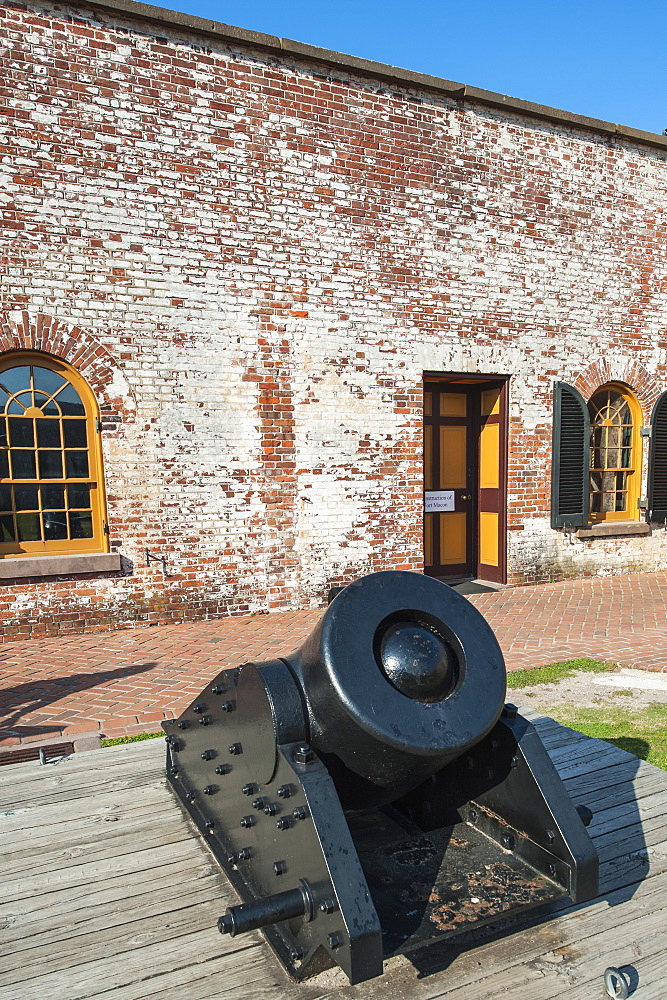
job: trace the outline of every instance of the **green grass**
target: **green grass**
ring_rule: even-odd
[[[107,747],[136,742],[165,736],[165,732],[154,732],[152,733],[144,733],[131,736],[126,736],[115,738],[105,739],[101,739],[100,742],[101,747]]]
[[[667,706],[654,704],[649,707],[635,710],[610,705],[598,708],[584,708],[573,705],[547,706],[544,710],[557,721],[588,736],[604,740],[660,768],[667,770]],[[578,671],[601,672],[616,670],[615,664],[586,659],[575,659],[509,673],[507,679],[507,688],[524,689],[547,683],[556,683]],[[622,689],[612,692],[618,696],[632,696],[631,690]],[[525,697],[539,697],[539,692],[524,690]]]
[[[546,683],[554,683],[571,676],[577,671],[599,672],[612,671],[616,669],[616,665],[586,658],[579,658],[562,662],[549,664],[542,666],[509,672],[507,676],[507,688],[523,688]]]
[[[654,765],[667,770],[667,706],[654,704],[636,711],[613,705],[601,708],[581,708],[573,706],[561,706],[549,710],[549,715],[557,721],[589,736],[599,738],[621,748]]]

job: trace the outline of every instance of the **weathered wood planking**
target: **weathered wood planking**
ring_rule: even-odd
[[[19,764],[5,769],[0,790],[0,826],[3,876],[0,903],[0,999],[5,1000],[318,1000],[437,1000],[483,1000],[498,994],[509,1000],[552,1000],[566,992],[569,1000],[603,997],[602,975],[607,966],[631,965],[638,971],[641,1000],[665,1000],[667,980],[667,774],[606,743],[589,739],[529,711],[574,801],[587,803],[596,811],[590,830],[601,857],[601,895],[596,901],[577,907],[565,902],[509,922],[500,933],[482,929],[463,946],[441,945],[388,963],[384,978],[352,988],[337,969],[299,986],[288,982],[258,933],[227,940],[218,934],[214,921],[234,897],[228,883],[172,797],[163,778],[164,743],[160,740],[91,752],[51,765]]]

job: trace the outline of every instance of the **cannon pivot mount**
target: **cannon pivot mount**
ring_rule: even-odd
[[[472,604],[445,585],[416,573],[384,572],[363,578],[339,592],[301,648],[288,656],[220,672],[178,720],[166,722],[168,779],[242,899],[219,917],[220,932],[234,935],[260,928],[291,977],[301,980],[337,963],[355,984],[382,974],[383,958],[415,949],[567,894],[581,902],[597,893],[597,856],[583,824],[591,815],[574,808],[534,728],[505,702],[505,667],[492,630]]]

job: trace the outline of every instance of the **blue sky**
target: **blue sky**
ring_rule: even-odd
[[[160,5],[241,27],[278,35],[422,72],[601,119],[660,133],[667,127],[667,3],[621,0],[478,0],[474,3],[449,0],[285,0],[281,3],[268,0],[168,0]]]

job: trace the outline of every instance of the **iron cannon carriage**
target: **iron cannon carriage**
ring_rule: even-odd
[[[579,902],[597,895],[598,858],[585,828],[591,813],[571,802],[534,727],[506,702],[505,664],[493,632],[475,607],[447,585],[418,574],[395,571],[367,576],[339,591],[302,647],[289,655],[220,672],[178,720],[166,722],[168,779],[242,900],[219,917],[220,932],[233,935],[260,927],[289,974],[299,981],[337,963],[354,984],[382,974],[384,960],[566,895]]]

